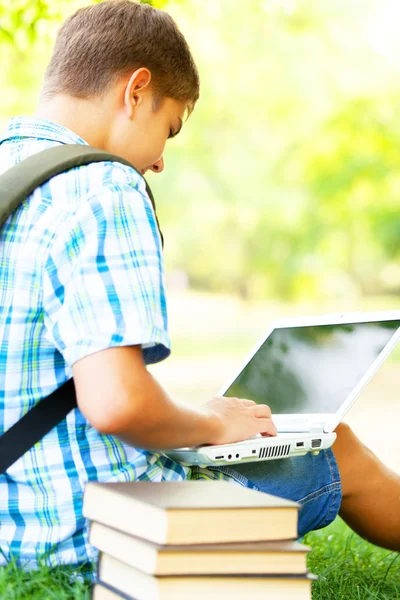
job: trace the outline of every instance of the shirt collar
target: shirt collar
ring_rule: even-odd
[[[18,138],[30,138],[50,140],[67,144],[79,144],[88,145],[86,141],[69,129],[50,120],[31,117],[12,117],[8,122],[5,127],[0,138],[0,143],[6,140]]]

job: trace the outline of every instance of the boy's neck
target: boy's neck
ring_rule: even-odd
[[[107,102],[103,102],[98,100],[78,99],[63,95],[57,95],[50,99],[40,101],[34,116],[50,120],[69,129],[75,133],[90,145],[97,148],[106,149],[109,127],[110,111],[107,106]]]

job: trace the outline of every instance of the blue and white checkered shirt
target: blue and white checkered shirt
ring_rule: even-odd
[[[33,406],[72,376],[71,365],[86,355],[110,347],[142,344],[146,363],[157,362],[169,355],[163,264],[160,239],[151,202],[146,193],[144,181],[133,169],[114,162],[103,162],[72,169],[55,177],[37,189],[7,220],[0,232],[0,434],[7,430]],[[101,434],[91,426],[79,410],[75,410],[0,477],[0,549],[0,563],[12,555],[34,567],[38,555],[49,553],[49,564],[76,563],[97,558],[87,540],[87,525],[81,511],[84,485],[88,481],[176,480],[194,477],[195,473],[159,453],[146,451],[124,444],[114,437]],[[0,141],[0,172],[29,156],[57,144],[83,144],[87,143],[68,129],[46,120],[24,117],[11,119]],[[203,473],[196,476],[213,479],[224,476]]]

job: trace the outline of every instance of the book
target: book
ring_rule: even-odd
[[[280,539],[293,539],[297,537],[298,510],[299,504],[225,481],[200,481],[186,480],[177,482],[142,482],[108,483],[90,482],[86,485],[83,504],[83,513],[85,517],[121,531],[158,544],[185,545],[189,544],[260,541],[270,541]]]
[[[247,574],[303,574],[307,572],[306,558],[310,548],[294,541],[253,542],[247,543],[180,545],[173,546],[169,545],[161,546],[94,522],[90,526],[89,542],[99,550],[149,575],[235,574],[239,572]]]
[[[242,600],[247,597],[253,600],[263,600],[267,598],[283,600],[310,600],[312,576],[308,574],[302,575],[261,576],[239,574],[235,575],[173,576],[155,577],[144,573],[115,559],[108,555],[104,554],[99,564],[98,577],[100,585],[93,591],[93,600],[118,600],[120,596],[140,600],[205,600],[229,600]],[[101,588],[111,589],[116,595],[109,594]]]

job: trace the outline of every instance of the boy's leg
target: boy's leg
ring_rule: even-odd
[[[336,430],[337,438],[333,448],[341,477],[342,483],[343,498],[339,514],[352,529],[372,543],[379,545],[392,550],[400,551],[400,476],[389,469],[362,443],[347,425],[341,423]]]

